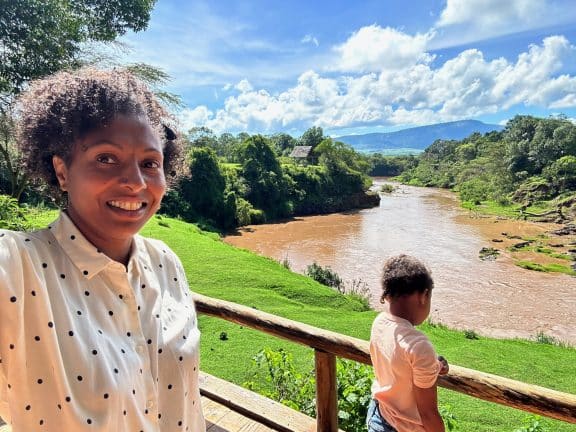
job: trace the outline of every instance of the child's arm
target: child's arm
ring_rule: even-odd
[[[413,387],[418,410],[420,414],[424,428],[426,432],[445,432],[445,426],[438,410],[437,393],[437,384],[435,384],[428,388],[420,388],[416,386]]]

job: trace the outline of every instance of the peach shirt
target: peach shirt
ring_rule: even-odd
[[[370,350],[376,378],[372,386],[372,397],[378,401],[380,412],[390,424],[399,432],[425,432],[416,404],[413,387],[428,388],[435,384],[441,367],[434,349],[427,337],[415,328],[409,321],[382,311],[373,323],[370,341]]]

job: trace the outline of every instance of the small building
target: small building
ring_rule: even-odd
[[[299,162],[309,161],[309,159],[311,155],[312,146],[295,146],[291,153],[290,152],[289,156],[295,159]]]

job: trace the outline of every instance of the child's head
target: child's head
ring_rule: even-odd
[[[168,178],[175,176],[178,171],[181,144],[170,129],[166,129],[166,122],[170,117],[147,86],[133,76],[130,72],[123,70],[104,71],[88,68],[73,72],[61,72],[32,83],[30,87],[19,100],[18,131],[18,144],[25,154],[28,171],[32,176],[42,178],[56,191],[58,183],[53,164],[53,156],[57,156],[69,164],[74,146],[89,133],[109,126],[115,119],[122,116],[138,117],[150,125],[161,142],[164,158],[163,169]]]
[[[381,299],[382,304],[386,299],[390,300],[411,295],[415,293],[424,293],[433,289],[433,282],[431,273],[425,265],[416,258],[403,254],[394,256],[385,261],[383,269],[382,282],[383,293]]]

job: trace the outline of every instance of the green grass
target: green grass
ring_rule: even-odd
[[[192,290],[202,294],[239,303],[281,316],[363,339],[368,339],[372,322],[376,315],[373,311],[359,312],[360,302],[340,295],[308,278],[290,271],[277,262],[228,245],[218,240],[217,235],[204,233],[192,225],[171,218],[153,218],[142,231],[143,235],[162,239],[178,254],[183,263]],[[566,392],[576,393],[576,349],[521,340],[501,340],[488,338],[470,339],[462,332],[427,323],[420,327],[430,338],[440,354],[444,355],[451,363]],[[296,365],[304,370],[311,369],[313,362],[310,349],[219,319],[201,316],[198,323],[202,332],[201,347],[202,370],[240,384],[250,378],[251,359],[262,347],[283,348],[293,352]],[[441,404],[449,404],[458,421],[460,432],[511,432],[521,425],[526,413],[442,389],[439,398]],[[574,425],[546,419],[543,424],[551,431],[564,432],[574,431]],[[36,216],[34,223],[41,225],[55,218],[53,214]],[[228,339],[222,341],[220,334],[226,332]]]
[[[570,267],[565,265],[550,263],[552,264],[542,264],[524,260],[519,260],[514,262],[514,264],[522,268],[542,272],[548,272],[563,273],[572,276],[576,276],[576,271]]]

